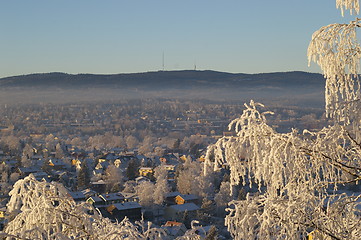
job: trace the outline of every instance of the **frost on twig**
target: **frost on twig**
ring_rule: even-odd
[[[330,199],[329,191],[337,188],[338,184],[342,184],[359,181],[361,177],[361,146],[353,131],[345,126],[336,124],[316,132],[306,131],[302,134],[294,129],[288,133],[278,133],[267,124],[266,115],[270,112],[261,112],[256,108],[263,105],[251,101],[241,116],[231,122],[230,127],[236,131],[237,137],[223,137],[207,149],[206,164],[214,166],[214,170],[218,170],[226,162],[230,168],[230,179],[231,185],[247,184],[257,186],[258,190],[257,195],[248,195],[245,201],[233,201],[225,221],[229,231],[237,239],[253,239],[257,237],[261,239],[277,239],[273,236],[279,236],[283,239],[297,239],[301,236],[305,236],[310,228],[317,230],[326,236],[338,237],[343,236],[353,239],[360,234],[361,228],[349,229],[344,226],[355,226],[361,219],[359,213],[357,199],[353,199],[345,195],[336,195]],[[348,202],[341,207],[335,202]],[[336,222],[342,222],[337,228]],[[356,208],[350,211],[352,207]]]
[[[66,191],[61,184],[55,183],[39,182],[32,175],[15,183],[13,190],[10,192],[11,198],[8,205],[8,210],[14,213],[18,213],[13,220],[8,223],[1,236],[7,239],[57,239],[61,240],[76,239],[86,239],[90,240],[103,239],[113,240],[124,239],[162,239],[166,234],[162,229],[154,228],[149,225],[146,226],[143,222],[139,222],[143,227],[140,231],[138,226],[134,225],[126,218],[118,223],[114,223],[98,214],[96,210],[90,205],[85,203],[81,204],[77,204],[68,196]]]
[[[358,15],[360,7],[359,6],[359,0],[336,0],[336,8],[340,8],[342,16],[344,16],[344,10],[350,10],[350,14],[352,15],[354,10]]]
[[[360,67],[361,48],[357,40],[356,32],[356,28],[360,26],[359,19],[348,24],[333,24],[323,27],[314,33],[307,52],[309,64],[313,61],[318,64],[323,72],[326,79],[325,91],[326,113],[329,117],[334,117],[339,121],[349,123],[348,115],[349,107],[356,101],[360,100],[360,85],[358,75]]]

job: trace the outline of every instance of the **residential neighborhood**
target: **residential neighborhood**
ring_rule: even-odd
[[[212,104],[183,103],[158,100],[148,100],[144,102],[127,102],[116,104],[101,104],[91,107],[87,104],[55,105],[16,107],[0,107],[0,113],[4,116],[3,125],[5,130],[0,132],[0,165],[1,171],[0,194],[0,210],[1,227],[5,227],[14,213],[7,212],[6,207],[10,197],[9,193],[16,181],[30,177],[40,182],[53,182],[60,183],[66,188],[68,198],[78,204],[89,204],[97,213],[113,222],[120,222],[125,218],[133,222],[145,220],[151,222],[175,238],[191,230],[195,223],[202,228],[217,232],[219,239],[226,239],[230,236],[224,225],[225,210],[229,201],[245,198],[245,193],[252,193],[254,189],[240,185],[230,194],[230,173],[228,164],[222,165],[218,170],[207,176],[203,174],[206,167],[204,163],[207,146],[223,136],[229,138],[235,137],[235,133],[227,130],[226,126],[231,118],[241,111],[237,105],[216,103]],[[279,109],[284,119],[274,119],[281,130],[298,123],[297,115],[301,116],[305,109]],[[315,128],[324,121],[315,109],[311,116]],[[24,118],[17,116],[21,112]],[[207,232],[200,233],[206,236]]]

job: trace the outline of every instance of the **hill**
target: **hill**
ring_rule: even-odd
[[[84,88],[95,87],[117,87],[122,88],[127,87],[148,88],[171,88],[210,87],[235,87],[239,88],[246,87],[257,87],[261,86],[278,87],[306,86],[315,85],[319,86],[325,84],[322,75],[314,73],[298,72],[287,72],[269,73],[253,74],[231,73],[211,71],[195,71],[185,70],[183,71],[165,71],[138,73],[105,75],[87,74],[79,74],[75,75],[63,73],[47,73],[26,75],[9,77],[0,79],[0,87],[39,87],[48,88],[55,87],[59,88],[80,87]]]
[[[283,72],[252,74],[219,72],[215,71],[197,71],[185,70],[183,71],[164,71],[126,74],[113,74],[109,75],[91,74],[43,73],[0,78],[0,103],[11,101],[15,103],[30,102],[88,101],[93,100],[114,100],[122,98],[146,98],[150,97],[177,98],[195,98],[221,100],[245,100],[250,98],[257,99],[297,99],[322,101],[325,80],[321,74],[293,71],[295,72]]]

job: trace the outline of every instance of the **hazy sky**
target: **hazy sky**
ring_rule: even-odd
[[[199,70],[212,70],[232,72],[253,73],[300,70],[313,72],[319,71],[317,66],[307,67],[306,51],[312,33],[324,25],[339,22],[349,22],[352,17],[341,18],[339,11],[335,9],[335,0],[196,0],[105,0],[63,0],[59,1],[41,0],[0,0],[0,77],[40,72],[95,73],[121,73],[154,71],[162,69],[162,56],[164,51],[165,70],[194,69],[195,64]]]

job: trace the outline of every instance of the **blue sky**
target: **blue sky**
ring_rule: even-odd
[[[122,73],[156,71],[162,69],[162,56],[164,51],[165,70],[174,70],[193,69],[195,64],[199,70],[213,70],[240,73],[254,73],[301,70],[315,72],[319,71],[318,66],[307,67],[306,50],[313,32],[324,25],[337,22],[349,22],[353,17],[341,18],[333,0],[260,0],[256,1],[236,0],[184,0],[180,1],[164,0],[63,0],[59,1],[39,0],[14,0],[10,1],[0,0],[0,77],[40,72],[95,73]]]

